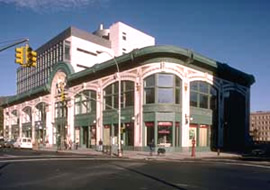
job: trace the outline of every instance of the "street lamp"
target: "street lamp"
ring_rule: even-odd
[[[97,54],[105,53],[109,55],[111,57],[112,57],[117,68],[118,82],[118,95],[119,93],[118,98],[118,157],[122,157],[121,146],[121,129],[120,131],[121,125],[121,80],[119,67],[117,61],[113,55],[106,51],[97,51],[96,50]]]

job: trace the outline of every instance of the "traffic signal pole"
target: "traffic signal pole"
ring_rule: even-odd
[[[19,47],[15,48],[15,54],[16,52],[15,58],[15,63],[17,63],[21,65],[23,67],[36,67],[37,65],[37,52],[32,49],[29,45],[29,39],[24,38],[24,39],[19,40],[4,47],[0,48],[0,52],[4,51],[5,50],[20,44],[26,42],[26,45],[24,46]]]
[[[23,39],[22,39],[18,41],[8,45],[2,48],[0,48],[0,52],[4,51],[5,50],[20,44],[22,43],[29,42],[29,39],[25,38]]]

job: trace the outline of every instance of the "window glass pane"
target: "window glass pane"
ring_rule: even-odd
[[[176,88],[175,91],[175,102],[176,104],[180,104],[180,99],[181,101],[180,96],[181,98],[180,94],[181,96],[180,92],[180,88]]]
[[[190,83],[190,89],[196,91],[198,91],[198,82],[196,81],[194,81]]]
[[[112,105],[112,97],[110,96],[106,97],[105,98],[105,106],[106,104],[105,110],[110,109],[111,109]]]
[[[208,93],[209,86],[210,85],[205,82],[200,82],[199,84],[199,88],[200,90],[199,91],[204,93]]]
[[[180,87],[181,85],[181,79],[176,76],[175,77],[175,85],[176,87]]]
[[[134,92],[132,91],[130,92],[128,92],[125,94],[126,98],[125,96],[126,106],[134,106]]]
[[[88,89],[87,91],[83,91],[82,94],[84,98],[84,99],[88,99],[89,95],[90,95],[90,91]]]
[[[208,96],[206,95],[200,94],[200,108],[208,108]]]
[[[216,96],[217,96],[217,90],[215,88],[211,87],[210,91],[211,95]]]
[[[145,87],[155,86],[155,75],[152,75],[148,77],[145,79]]]
[[[158,126],[158,144],[170,144],[171,146],[172,142],[172,127],[170,126]]]
[[[195,92],[191,92],[190,95],[190,106],[197,107],[198,104],[197,103],[198,99],[197,101],[197,93]]]
[[[115,83],[114,84],[114,94],[118,94],[118,89],[119,85],[118,87],[119,83],[119,82]],[[123,88],[121,88],[121,91],[123,91]]]
[[[147,104],[151,103],[155,103],[155,89],[153,88],[149,88],[145,89],[145,101],[146,99],[145,103]]]
[[[114,108],[118,108],[118,95],[114,95],[116,96],[113,96],[114,102],[114,107],[113,105]]]
[[[159,88],[158,91],[158,103],[174,103],[173,94],[173,88]]]
[[[158,86],[161,87],[173,87],[173,81],[174,77],[173,75],[165,74],[158,74]]]
[[[88,113],[89,111],[89,102],[85,101],[83,102],[82,102],[81,106],[82,104],[82,113]]]
[[[80,95],[76,95],[75,98],[75,102],[79,102],[80,100]]]
[[[91,112],[96,112],[96,101],[91,101]]]
[[[82,97],[81,100],[83,101],[87,100],[87,95],[84,93],[82,93],[81,96]]]
[[[106,87],[104,91],[105,91],[105,95],[113,94],[112,93],[112,85],[108,85],[110,86]]]
[[[126,83],[126,91],[133,90],[134,90],[134,83],[129,81],[127,82]]]
[[[96,99],[96,92],[95,91],[91,91],[91,97],[92,99]]]
[[[217,109],[217,100],[216,96],[211,96],[210,101],[210,109],[215,110]]]
[[[70,42],[65,41],[65,58],[66,60],[70,60]],[[50,56],[49,54],[50,58],[52,57],[50,52]]]
[[[80,114],[80,104],[78,103],[76,104],[75,105],[75,114]]]

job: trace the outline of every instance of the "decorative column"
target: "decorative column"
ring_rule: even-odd
[[[35,140],[36,140],[35,136],[36,136],[35,132],[36,130],[36,126],[35,122],[37,118],[36,119],[37,115],[37,111],[35,107],[33,107],[31,108],[32,112],[32,118],[31,125],[32,129],[31,127],[32,133],[32,142],[35,143],[36,143]]]
[[[53,146],[53,131],[52,116],[51,111],[52,113],[51,108],[53,107],[49,104],[47,104],[45,109],[46,113],[46,137],[45,141],[48,141],[48,143],[46,143],[46,146],[51,147]]]
[[[182,147],[189,147],[189,134],[190,116],[190,83],[185,73],[185,78],[183,79],[182,98]]]
[[[143,92],[143,88],[141,78],[139,75],[136,79],[135,85],[134,102],[134,146],[136,147],[144,145],[142,143],[142,110]]]
[[[101,84],[98,86],[100,86],[97,91],[97,95],[96,108],[96,144],[98,145],[99,140],[102,139],[103,142],[103,106],[102,108],[103,104],[103,94],[101,89]]]
[[[67,136],[68,134],[68,139],[73,141],[71,142],[74,142],[74,119],[75,121],[74,114],[74,99],[75,98],[71,97],[70,101],[67,102],[68,117],[67,120],[68,132]]]
[[[19,136],[21,139],[22,135],[22,124],[23,120],[22,122],[23,118],[23,114],[24,114],[22,110],[20,110],[18,114],[19,120]]]

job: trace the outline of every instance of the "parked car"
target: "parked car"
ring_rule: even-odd
[[[14,143],[17,141],[13,139],[5,142],[5,147],[8,148],[14,148]]]
[[[32,149],[32,142],[31,138],[28,138],[24,137],[22,138],[18,138],[14,144],[13,143],[14,148],[21,148]]]

